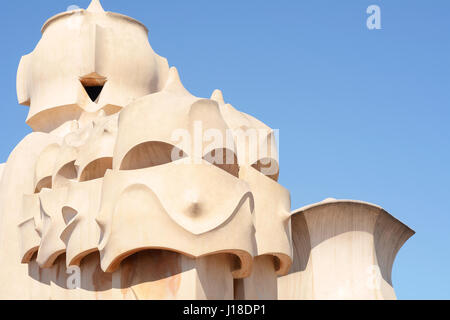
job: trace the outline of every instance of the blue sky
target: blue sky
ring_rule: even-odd
[[[450,299],[450,168],[450,18],[450,2],[446,0],[398,0],[394,1],[336,0],[221,1],[199,0],[132,1],[102,0],[105,10],[123,13],[142,21],[150,30],[150,42],[157,53],[168,58],[170,64],[178,68],[185,86],[195,95],[209,97],[214,89],[222,88],[226,100],[240,110],[253,115],[280,131],[281,167],[281,183],[291,190],[293,209],[331,197],[362,200],[379,204],[418,233],[399,252],[393,271],[394,286],[400,299]],[[30,130],[24,123],[28,109],[17,104],[15,85],[16,72],[20,57],[32,51],[40,37],[40,28],[46,19],[72,5],[86,8],[90,0],[43,0],[39,1],[4,1],[0,15],[2,48],[0,55],[2,75],[0,81],[3,114],[0,118],[0,162],[5,162],[12,149]],[[373,4],[381,6],[382,30],[369,31],[366,26],[366,8]]]

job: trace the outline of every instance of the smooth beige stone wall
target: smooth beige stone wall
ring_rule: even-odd
[[[294,261],[292,269],[288,275],[280,278],[278,283],[279,299],[307,300],[346,299],[388,300],[396,299],[391,276],[394,259],[397,253],[405,242],[414,234],[412,230],[394,218],[381,208],[371,204],[355,201],[330,199],[323,202],[300,209],[294,213],[292,220],[294,251]]]

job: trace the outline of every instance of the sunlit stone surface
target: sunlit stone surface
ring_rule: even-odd
[[[30,107],[27,122],[33,130],[12,152],[6,164],[0,166],[0,299],[396,299],[390,275],[396,254],[414,232],[379,207],[363,202],[330,199],[292,212],[289,191],[278,183],[279,168],[276,132],[258,120],[237,110],[225,102],[222,93],[217,89],[210,98],[195,97],[184,88],[176,69],[154,52],[149,43],[146,27],[134,19],[104,10],[98,0],[93,0],[88,8],[65,12],[48,20],[42,29],[42,38],[33,52],[21,58],[17,78],[17,92],[19,103]]]

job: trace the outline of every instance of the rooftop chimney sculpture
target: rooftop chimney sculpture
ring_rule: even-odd
[[[340,299],[396,299],[390,273],[397,253],[413,232],[381,208],[364,202],[331,199],[291,212],[290,192],[278,183],[279,169],[275,133],[265,124],[225,103],[221,91],[215,91],[210,99],[195,97],[183,87],[176,69],[154,52],[148,41],[148,30],[140,22],[123,15],[104,11],[98,0],[93,0],[88,8],[69,11],[50,18],[42,27],[42,38],[32,53],[22,57],[17,73],[17,94],[19,103],[30,107],[27,123],[33,130],[13,151],[5,165],[0,166],[0,260],[2,264],[0,276],[0,299]]]

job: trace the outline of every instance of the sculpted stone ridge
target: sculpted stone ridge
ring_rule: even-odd
[[[291,252],[284,247],[269,253],[263,246],[264,240],[258,245],[255,235],[255,201],[253,192],[246,181],[240,177],[240,172],[247,167],[269,183],[278,184],[257,171],[259,149],[265,146],[277,167],[272,178],[278,175],[278,159],[272,130],[249,116],[239,112],[224,102],[221,92],[215,91],[211,99],[194,97],[183,87],[176,68],[169,68],[155,90],[143,91],[134,97],[132,102],[113,110],[106,110],[102,103],[108,95],[105,86],[95,101],[78,105],[80,113],[76,115],[61,109],[67,116],[65,122],[48,134],[58,136],[61,142],[47,146],[39,156],[35,166],[35,195],[24,195],[24,221],[20,223],[22,239],[22,261],[29,262],[33,253],[37,252],[37,263],[44,268],[51,268],[59,256],[65,254],[67,266],[80,265],[83,259],[95,250],[100,252],[102,269],[106,272],[114,272],[128,255],[153,248],[163,248],[193,257],[198,257],[227,252],[238,257],[240,267],[232,273],[238,277],[248,276],[253,257],[259,252],[283,256],[283,269],[286,274],[291,263]],[[112,82],[122,59],[105,49],[106,56],[100,57],[97,49],[103,45],[96,33],[91,39],[88,33],[80,36],[80,48],[88,50],[93,42],[95,50],[85,54],[86,60],[79,60],[80,66],[78,70],[72,65],[70,70],[60,69],[57,77],[64,76],[75,80],[73,73],[77,71],[81,80],[88,79],[98,85],[100,80],[107,84]],[[34,52],[29,68],[41,64],[38,51],[46,52],[55,35],[74,27],[63,24],[63,17],[57,16],[46,24],[43,38]],[[97,3],[84,12],[78,33],[104,26],[111,28],[123,22],[109,21]],[[245,145],[248,141],[233,135],[232,129],[264,131],[255,151]],[[200,155],[196,153],[195,124],[200,124],[201,133],[215,130],[223,139],[200,139]],[[131,59],[141,73],[146,70],[148,76],[159,70],[153,65],[139,64],[147,59],[146,53],[138,50],[140,59]],[[46,126],[56,126],[52,117],[48,102],[38,113]],[[92,70],[83,70],[92,53],[92,59],[112,60],[110,71],[94,61]],[[55,80],[48,74],[45,83],[40,83],[39,92],[29,98],[32,110],[42,91]],[[288,192],[284,197],[282,227],[289,221],[290,201]],[[133,81],[129,66],[123,66],[127,73],[118,76],[121,84]],[[189,134],[191,138],[187,143],[176,144],[176,132]],[[116,29],[109,40],[120,42],[121,33]],[[288,249],[290,235],[281,227]],[[178,161],[172,157],[174,149],[182,155]],[[231,163],[220,163],[231,154]],[[79,90],[84,90],[82,81],[77,80]],[[32,78],[27,83],[31,88],[36,81]],[[63,91],[58,98],[64,99]]]
[[[176,68],[154,52],[148,41],[147,29],[134,19],[105,11],[98,0],[93,0],[87,10],[81,9],[63,13],[48,20],[42,30],[42,38],[33,52],[21,59],[17,76],[17,92],[19,103],[30,107],[27,122],[34,131],[17,146],[4,166],[0,166],[0,211],[1,261],[10,261],[0,275],[0,283],[5,289],[0,298],[75,299],[277,299],[330,298],[340,282],[325,281],[328,264],[334,264],[334,276],[349,279],[364,272],[368,266],[380,266],[381,273],[375,277],[382,287],[357,289],[349,298],[395,298],[390,275],[395,255],[412,231],[383,211],[355,203],[326,201],[327,205],[317,205],[292,213],[290,192],[278,183],[280,170],[275,130],[226,103],[220,90],[215,90],[210,98],[195,97],[183,86]],[[332,251],[352,252],[363,247],[364,253],[349,260],[333,258]],[[79,267],[81,277],[73,289],[69,271]],[[4,275],[19,270],[19,285]],[[13,239],[21,239],[17,246]]]

